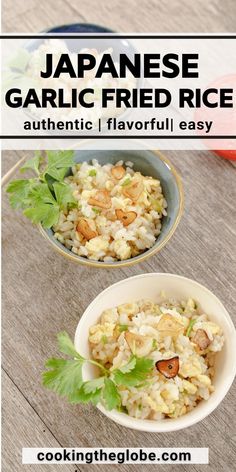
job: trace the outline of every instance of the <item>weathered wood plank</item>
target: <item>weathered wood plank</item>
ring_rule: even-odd
[[[170,2],[166,0],[131,0],[125,3],[118,0],[102,0],[98,4],[97,0],[57,0],[56,5],[54,0],[28,0],[24,3],[20,0],[3,0],[3,8],[2,12],[4,31],[31,32],[41,31],[52,26],[68,23],[81,22],[85,21],[104,25],[116,31],[129,32],[201,32],[208,32],[235,31],[236,3],[232,0],[215,0],[191,2],[187,0],[174,0]]]
[[[175,446],[182,445],[209,446],[211,450],[211,465],[220,470],[225,460],[230,461],[232,457],[231,449],[233,433],[232,415],[233,401],[233,388],[221,405],[211,416],[200,424],[177,434],[152,434],[130,431],[126,435],[121,427],[104,418],[96,409],[86,406],[69,407],[63,400],[56,398],[54,394],[43,390],[40,384],[40,375],[45,359],[56,352],[55,334],[60,330],[67,329],[72,336],[79,318],[87,305],[100,291],[112,283],[130,275],[154,271],[178,273],[195,279],[204,284],[219,296],[234,318],[235,294],[235,238],[234,227],[235,209],[234,170],[230,164],[207,153],[172,152],[167,154],[180,170],[184,181],[185,195],[185,214],[175,235],[161,253],[144,263],[133,267],[116,271],[106,271],[86,269],[69,262],[65,259],[56,255],[46,243],[36,229],[20,215],[10,210],[5,196],[3,196],[3,264],[5,288],[3,302],[6,315],[3,319],[4,339],[3,357],[5,369],[15,380],[20,389],[62,445],[93,446]]]
[[[113,271],[104,271],[81,268],[54,253],[35,228],[19,214],[10,210],[5,194],[3,194],[3,278],[4,282],[3,299],[4,306],[3,327],[3,357],[4,367],[15,383],[17,387],[12,386],[11,381],[4,382],[6,427],[8,431],[6,438],[6,452],[14,445],[14,462],[7,462],[9,470],[22,470],[19,460],[19,447],[32,444],[48,446],[60,443],[64,446],[151,446],[155,447],[200,446],[210,448],[210,465],[205,467],[206,471],[220,472],[223,467],[226,472],[233,470],[233,459],[235,451],[235,401],[235,386],[231,390],[219,408],[209,418],[187,430],[169,434],[151,434],[126,430],[107,419],[94,408],[86,406],[69,407],[66,403],[41,387],[40,375],[45,359],[56,352],[55,334],[65,328],[72,336],[79,318],[88,304],[99,292],[112,283],[129,276],[144,272],[160,271],[178,273],[195,279],[204,284],[222,300],[231,315],[235,319],[236,284],[235,237],[235,170],[233,165],[208,153],[200,152],[174,152],[165,153],[179,169],[183,178],[185,191],[185,213],[177,232],[161,253],[144,263],[129,269]],[[3,23],[5,31],[36,32],[61,23],[88,21],[103,24],[117,31],[165,32],[200,31],[204,32],[235,31],[236,5],[235,0],[200,0],[191,3],[187,0],[159,1],[153,0],[121,2],[117,0],[80,0],[58,0],[55,5],[54,0],[27,0],[3,0]],[[7,171],[23,153],[3,152],[3,172]],[[194,472],[199,470],[198,466],[182,466],[181,470]],[[124,466],[122,470],[137,470],[134,466]],[[171,466],[159,466],[159,470],[172,470]],[[137,468],[142,472],[148,470],[146,465]],[[66,466],[65,470],[73,471],[77,467]],[[101,466],[89,466],[95,471]],[[107,466],[107,470],[113,470],[114,466]],[[87,471],[87,467],[80,466],[81,470]],[[20,417],[18,412],[25,412]]]
[[[22,465],[22,447],[60,447],[60,445],[54,436],[50,431],[18,389],[13,381],[9,378],[7,374],[3,371],[2,375],[3,391],[2,410],[3,408],[3,431],[4,431],[2,448],[3,470],[6,472],[16,472],[24,470],[31,471],[45,472],[45,465]],[[76,466],[68,465],[65,469],[69,472],[75,472]],[[61,465],[58,470],[61,471],[64,466]]]

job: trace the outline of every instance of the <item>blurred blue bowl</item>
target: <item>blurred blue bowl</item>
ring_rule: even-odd
[[[110,29],[106,27],[94,24],[86,23],[74,23],[72,24],[62,25],[51,28],[45,31],[45,32],[52,33],[110,33],[114,32]]]
[[[139,171],[144,175],[148,175],[159,179],[161,183],[164,195],[168,205],[167,212],[167,216],[163,217],[161,232],[152,248],[137,256],[124,261],[105,262],[99,261],[95,261],[76,255],[68,249],[54,237],[52,229],[45,229],[40,225],[41,233],[59,253],[67,257],[68,259],[81,264],[93,267],[110,268],[117,268],[131,265],[140,262],[153,255],[162,249],[174,233],[181,218],[183,210],[183,192],[181,180],[177,172],[170,162],[158,151],[142,150],[80,150],[75,152],[75,162],[91,161],[96,158],[102,166],[107,163],[115,163],[120,160],[134,162],[134,171]]]

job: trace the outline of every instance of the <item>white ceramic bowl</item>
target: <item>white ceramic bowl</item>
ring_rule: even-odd
[[[166,291],[167,296],[183,299],[190,297],[196,300],[204,311],[209,315],[211,320],[216,322],[223,328],[225,339],[225,343],[221,352],[216,355],[216,371],[214,379],[215,390],[207,401],[202,400],[192,411],[181,417],[174,419],[166,419],[158,421],[136,419],[114,410],[110,411],[106,411],[103,406],[99,404],[98,407],[106,416],[121,425],[138,430],[152,432],[163,432],[179,430],[190,426],[200,421],[210,414],[219,404],[223,400],[233,381],[236,371],[235,359],[236,357],[236,334],[234,326],[228,313],[218,298],[210,291],[200,284],[192,280],[178,275],[161,273],[148,273],[125,279],[109,287],[99,294],[88,307],[84,313],[78,324],[75,335],[75,345],[80,354],[90,358],[88,339],[89,330],[90,326],[96,323],[103,310],[127,302],[144,298],[156,299],[162,290]],[[84,368],[84,378],[87,380],[92,378],[98,374],[90,365],[86,364]]]

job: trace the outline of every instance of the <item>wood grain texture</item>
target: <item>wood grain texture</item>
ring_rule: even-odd
[[[3,370],[2,374],[3,392],[2,406],[3,414],[3,423],[4,435],[7,439],[3,442],[3,457],[5,465],[4,472],[12,472],[16,470],[20,470],[20,464],[22,460],[21,454],[21,450],[27,443],[27,447],[43,447],[47,443],[49,447],[60,447],[60,445],[55,437],[49,430],[43,421],[30,405],[26,398],[22,394],[7,374]],[[31,471],[35,470],[35,465],[22,465],[21,468],[27,471]],[[45,472],[45,467],[39,464],[37,467],[38,472]],[[74,472],[75,468],[72,465],[68,467],[68,472]],[[63,467],[62,464],[58,470],[61,471]]]
[[[24,470],[20,460],[21,446],[49,446],[60,444],[65,447],[85,446],[176,447],[193,446],[210,448],[210,465],[203,468],[208,472],[232,472],[235,450],[235,385],[216,411],[199,424],[177,433],[155,434],[126,430],[107,419],[95,408],[88,406],[70,406],[53,394],[42,389],[40,376],[45,360],[57,350],[55,336],[58,331],[65,329],[73,336],[77,323],[85,308],[99,292],[111,284],[126,277],[145,272],[169,272],[181,274],[194,279],[205,285],[221,299],[235,320],[236,284],[235,229],[236,205],[235,167],[231,164],[206,152],[171,152],[165,153],[181,173],[185,192],[185,213],[173,238],[159,254],[137,266],[112,271],[83,268],[56,254],[31,224],[20,214],[10,209],[5,192],[3,192],[3,361],[6,379],[3,384],[5,397],[4,406],[6,429],[4,437],[5,465],[4,472],[16,472]],[[162,1],[146,0],[114,1],[76,0],[39,1],[5,0],[3,4],[3,17],[4,31],[36,32],[57,24],[80,21],[94,22],[108,26],[117,31],[140,31],[145,32],[174,31],[235,31],[236,17],[236,2],[232,0],[223,1],[217,0],[191,2],[187,0]],[[7,171],[24,153],[16,151],[2,153],[3,171]],[[75,470],[88,471],[87,466],[72,467],[68,465],[61,469],[70,472]],[[181,471],[198,472],[199,466],[178,466]],[[31,465],[29,470],[58,470],[56,466],[43,467]],[[118,470],[136,471],[138,467],[123,465]],[[157,467],[161,471],[171,471],[174,467],[166,465]],[[148,466],[138,466],[139,471],[146,472]],[[95,471],[102,469],[94,465],[89,468]],[[106,466],[106,470],[112,471],[115,466]]]
[[[112,283],[134,274],[157,271],[178,273],[198,280],[218,295],[234,318],[236,276],[235,278],[235,234],[234,230],[235,210],[234,170],[230,163],[221,160],[206,153],[180,153],[172,152],[167,155],[179,169],[184,181],[185,195],[185,214],[175,235],[166,247],[157,255],[145,262],[132,268],[110,271],[104,271],[80,267],[55,254],[42,238],[37,229],[32,227],[21,215],[11,211],[5,195],[3,195],[3,259],[4,281],[3,306],[5,314],[3,318],[3,364],[6,371],[12,378],[28,401],[60,443],[67,446],[209,446],[211,451],[211,465],[208,470],[220,470],[227,456],[229,471],[232,458],[233,422],[233,388],[219,408],[208,418],[197,425],[177,434],[150,434],[130,431],[125,435],[123,428],[106,419],[96,409],[86,406],[71,407],[52,393],[43,390],[40,383],[40,375],[45,359],[54,353],[56,348],[55,335],[59,330],[65,329],[73,336],[79,318],[90,301],[103,289]],[[193,465],[185,470],[196,470]],[[229,199],[229,188],[232,194]],[[94,470],[99,466],[93,466]]]

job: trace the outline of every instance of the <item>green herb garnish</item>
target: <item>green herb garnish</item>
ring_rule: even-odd
[[[92,169],[90,170],[88,175],[92,177],[97,175],[97,171],[94,169]]]
[[[187,336],[189,337],[193,328],[194,325],[197,321],[197,319],[193,319],[191,320],[190,321],[190,322],[188,326],[188,328],[186,332],[186,336]]]
[[[108,342],[108,339],[106,335],[103,335],[101,339],[102,343],[105,344]]]
[[[152,348],[155,349],[156,349],[158,344],[157,345],[157,341],[158,340],[154,339],[152,341]]]
[[[132,355],[129,361],[125,365],[118,369],[110,370],[98,362],[92,359],[86,359],[77,352],[72,341],[66,331],[58,334],[59,351],[73,358],[68,360],[52,358],[47,361],[45,366],[48,370],[42,373],[43,386],[57,393],[58,395],[66,397],[70,403],[86,403],[91,402],[94,404],[101,402],[107,410],[121,409],[121,398],[117,386],[121,385],[126,386],[137,386],[144,382],[153,369],[154,362],[150,359],[142,358],[138,358]],[[101,376],[89,381],[83,381],[82,368],[86,361],[96,366],[101,370]]]
[[[121,185],[124,186],[129,185],[131,183],[131,179],[130,178],[126,178]]]
[[[118,327],[120,332],[121,333],[128,330],[128,325],[124,324],[120,324]]]
[[[22,209],[24,215],[30,219],[35,224],[41,223],[45,228],[49,228],[56,224],[59,218],[60,210],[66,210],[76,205],[76,200],[74,199],[72,189],[69,184],[63,182],[65,176],[68,172],[70,168],[74,163],[73,155],[74,151],[46,151],[46,159],[37,152],[33,158],[27,161],[21,169],[21,173],[27,170],[32,170],[37,177],[26,179],[13,180],[7,187],[7,191],[10,195],[9,198],[11,206],[16,209]]]
[[[145,380],[148,374],[152,371],[153,367],[153,360],[145,358],[139,358],[133,355],[127,365],[117,370],[113,371],[114,379],[116,384],[126,386],[136,386]]]
[[[101,210],[95,207],[92,207],[92,211],[93,209],[94,213],[99,214],[101,213]]]

